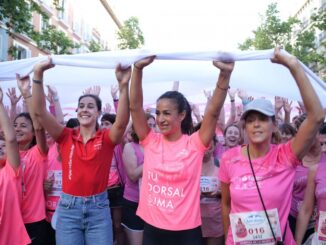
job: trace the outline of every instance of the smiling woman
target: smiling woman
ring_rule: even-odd
[[[140,194],[140,198],[137,213],[145,222],[143,239],[143,244],[159,244],[198,245],[202,243],[200,207],[200,193],[199,184],[203,157],[215,133],[215,125],[229,86],[230,77],[235,63],[212,62],[220,70],[220,74],[211,100],[207,107],[205,115],[202,122],[202,126],[198,132],[193,133],[190,105],[184,95],[176,91],[167,91],[156,100],[156,122],[160,132],[156,132],[148,126],[146,115],[143,108],[142,76],[144,67],[153,62],[154,56],[142,59],[134,64],[130,93],[130,107],[134,128],[140,140],[140,144],[144,147],[144,154],[143,175]]]
[[[324,112],[318,99],[298,60],[292,56],[280,53],[280,49],[276,48],[271,62],[282,64],[289,69],[299,88],[307,113],[307,117],[300,127],[295,137],[287,143],[276,145],[271,144],[272,135],[276,128],[274,107],[270,101],[262,99],[254,100],[246,105],[242,118],[244,122],[244,128],[249,144],[235,147],[224,153],[221,160],[219,176],[222,189],[222,211],[224,232],[227,239],[226,244],[247,243],[263,243],[267,241],[278,243],[282,241],[285,244],[295,244],[287,220],[291,203],[292,192],[295,170],[300,161],[310,147],[324,118]],[[250,223],[255,216],[260,216],[264,218],[264,222],[258,225]],[[257,232],[251,232],[238,234],[239,220],[244,230],[250,228]],[[262,226],[265,233],[258,234]],[[278,190],[272,192],[269,190]]]
[[[119,65],[116,69],[116,77],[119,83],[119,90],[120,94],[119,105],[115,121],[110,129],[100,129],[97,121],[101,113],[101,101],[97,96],[90,94],[86,94],[80,97],[78,101],[77,116],[80,126],[76,129],[72,129],[65,127],[58,123],[54,117],[46,110],[46,107],[43,84],[43,72],[53,66],[50,59],[37,64],[34,68],[33,91],[33,106],[37,119],[44,127],[58,144],[62,160],[62,194],[57,209],[56,240],[56,244],[100,244],[113,244],[111,216],[108,208],[109,204],[106,191],[110,166],[113,153],[114,146],[121,142],[126,127],[129,119],[128,92],[129,83],[131,72],[131,68],[124,69]]]

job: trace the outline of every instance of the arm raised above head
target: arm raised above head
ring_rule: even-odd
[[[292,141],[292,148],[295,155],[300,159],[303,157],[310,148],[317,133],[325,118],[325,114],[322,107],[318,97],[307,76],[306,75],[302,66],[296,57],[283,53],[279,48],[275,48],[274,56],[271,60],[272,62],[280,64],[288,68],[297,84],[299,90],[301,95],[306,112],[307,116],[305,120],[301,125],[296,135]]]
[[[224,103],[229,87],[230,78],[234,67],[234,62],[228,63],[213,61],[213,65],[220,69],[220,73],[216,85],[216,87],[210,100],[207,105],[204,117],[202,121],[202,126],[199,131],[199,135],[204,145],[207,146],[209,145],[215,133],[216,123],[218,119]]]
[[[43,84],[43,75],[44,71],[53,67],[54,67],[50,58],[49,59],[41,62],[35,65],[34,69],[34,73],[32,89],[32,106],[37,120],[52,137],[54,140],[58,139],[61,134],[63,127],[46,109],[46,99]]]
[[[8,161],[11,166],[16,169],[19,167],[20,163],[19,151],[18,144],[16,138],[16,134],[8,115],[4,106],[3,101],[3,92],[1,88],[0,89],[0,126],[4,133],[5,142],[6,146],[6,153]]]
[[[147,124],[147,121],[145,112],[143,108],[143,97],[142,82],[143,68],[153,62],[155,56],[151,56],[136,62],[133,69],[131,81],[130,96],[130,110],[134,128],[139,139],[139,140],[143,140],[151,130]]]
[[[126,128],[128,124],[129,120],[130,113],[129,106],[129,83],[131,75],[131,67],[125,69],[120,65],[119,64],[116,68],[116,77],[118,81],[119,85],[119,105],[117,109],[116,119],[110,131],[109,137],[114,144],[117,144],[121,142]]]

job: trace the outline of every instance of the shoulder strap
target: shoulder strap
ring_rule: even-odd
[[[264,209],[265,214],[268,221],[269,226],[271,230],[274,240],[276,244],[283,244],[284,242],[286,231],[287,225],[286,225],[284,233],[282,238],[283,242],[277,241],[275,234],[270,221],[269,217],[267,213],[267,210],[262,197],[257,181],[254,171],[249,151],[249,143],[247,146],[247,152],[250,165],[251,169],[255,182],[256,186],[260,199],[261,202]]]

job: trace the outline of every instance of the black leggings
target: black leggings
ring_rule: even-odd
[[[31,244],[34,245],[43,245],[48,243],[46,243],[47,229],[47,223],[45,219],[37,222],[36,222],[25,224],[25,227],[30,238],[32,242]]]
[[[143,240],[143,245],[168,245],[166,244],[173,245],[201,245],[202,239],[201,227],[200,226],[196,228],[188,230],[175,231],[160,229],[145,223],[144,227]]]

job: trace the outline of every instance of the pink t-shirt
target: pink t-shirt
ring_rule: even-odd
[[[164,139],[163,135],[151,131],[141,143],[144,147],[144,160],[143,175],[137,214],[147,223],[161,229],[174,230],[174,231],[192,229],[201,225],[200,208],[200,193],[199,184],[202,165],[202,161],[206,148],[202,143],[197,132],[190,136],[184,135],[175,142],[170,142]]]
[[[290,213],[292,217],[297,218],[298,213],[303,201],[304,197],[305,190],[307,185],[307,180],[308,176],[309,168],[306,167],[302,165],[298,165],[296,169],[292,194],[292,201],[291,206]]]
[[[45,176],[47,161],[47,155],[42,155],[37,146],[36,145],[27,151],[20,151],[21,164],[22,174],[22,213],[23,219],[25,224],[40,221],[46,218],[45,209],[45,201],[43,184]]]
[[[112,187],[118,185],[120,183],[119,178],[119,174],[117,168],[117,163],[115,155],[113,154],[110,168],[109,172],[108,183],[108,187]]]
[[[320,163],[321,162],[326,162],[326,153],[322,152],[321,155]]]
[[[139,202],[139,181],[134,182],[129,179],[127,175],[125,185],[123,197],[128,200],[134,202]],[[134,150],[137,160],[137,167],[143,164],[144,160],[144,155],[140,148],[143,147],[134,142],[129,143],[131,144]]]
[[[283,235],[285,227],[287,227],[285,240],[285,244],[295,244],[289,225],[286,225],[290,209],[292,196],[292,189],[296,167],[300,162],[293,153],[290,142],[284,144],[270,145],[270,150],[265,156],[256,159],[252,159],[254,170],[258,183],[265,205],[267,210],[277,208],[280,221],[280,227]],[[236,213],[256,211],[264,211],[256,186],[249,163],[248,157],[243,155],[241,151],[241,146],[231,149],[223,154],[220,165],[219,177],[220,181],[230,185],[231,207],[230,213]],[[233,244],[233,238],[231,232],[231,228],[229,228],[227,240],[227,244]]]
[[[21,190],[17,190],[17,187],[22,186],[16,183],[21,181],[21,177],[19,174],[19,169],[16,173],[15,171],[7,161],[5,166],[0,169],[0,244],[21,245],[29,244],[31,242],[26,230],[24,224],[22,217],[20,208],[19,193],[21,193]]]
[[[316,228],[318,228],[319,216],[319,212],[322,211],[326,212],[326,162],[320,162],[318,165],[316,174],[315,179],[316,188],[315,189],[315,194],[317,205],[317,211],[316,224]]]
[[[62,192],[62,165],[60,156],[58,150],[58,146],[55,142],[50,148],[48,154],[47,168],[47,172],[45,176],[47,180],[48,179],[52,178],[53,180],[53,184],[51,187],[51,189],[45,192],[46,208],[46,221],[51,222],[54,211],[55,211],[59,201],[60,196]]]

